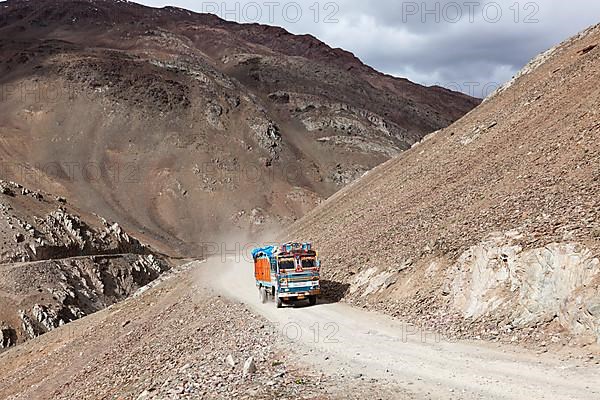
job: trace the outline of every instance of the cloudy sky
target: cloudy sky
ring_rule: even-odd
[[[375,1],[353,0],[283,0],[227,1],[173,0],[136,0],[142,3],[157,7],[170,5],[201,12],[211,12],[225,19],[248,23],[259,22],[282,26],[291,32],[299,34],[310,33],[333,47],[340,47],[353,52],[364,62],[385,73],[406,78],[425,85],[438,85],[482,97],[510,78],[534,56],[587,27],[600,21],[600,1],[594,0],[497,0],[429,0],[409,1],[379,0]]]

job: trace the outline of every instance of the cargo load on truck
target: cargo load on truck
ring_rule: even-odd
[[[274,299],[278,308],[282,307],[284,303],[292,303],[307,300],[311,305],[315,305],[320,294],[320,263],[317,252],[312,249],[311,243],[283,243],[285,244],[257,248],[252,251],[255,273],[256,285],[259,291],[260,299],[264,304],[270,298]]]

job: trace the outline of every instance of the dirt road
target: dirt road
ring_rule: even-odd
[[[319,304],[313,307],[302,306],[277,309],[273,303],[260,304],[250,265],[246,262],[212,260],[202,273],[218,274],[219,279],[214,280],[216,288],[230,298],[243,302],[277,326],[282,335],[307,363],[329,374],[336,373],[360,379],[376,379],[385,384],[398,384],[422,399],[552,399],[579,400],[600,398],[600,366],[593,362],[575,361],[562,361],[554,354],[540,354],[515,347],[485,343],[449,342],[431,333],[421,332],[409,325],[385,316],[356,309],[344,304]]]

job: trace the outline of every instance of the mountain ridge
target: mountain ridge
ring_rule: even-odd
[[[10,0],[0,10],[1,83],[6,90],[1,106],[0,129],[6,134],[0,148],[6,163],[28,165],[44,186],[40,188],[65,196],[87,210],[92,210],[120,222],[132,231],[146,231],[188,255],[200,255],[203,242],[232,230],[256,232],[291,223],[327,197],[368,170],[409,147],[427,133],[448,125],[478,104],[480,100],[445,90],[425,87],[377,73],[349,52],[333,49],[313,37],[292,35],[279,27],[240,24],[182,10],[150,8],[133,3],[88,0],[48,1],[41,3]],[[65,165],[84,165],[95,162],[96,179],[68,180]],[[112,179],[106,171],[128,165],[137,176],[133,182]],[[49,175],[35,166],[58,165],[59,172]],[[56,87],[63,96],[52,98]],[[17,181],[22,177],[13,175],[4,178]]]

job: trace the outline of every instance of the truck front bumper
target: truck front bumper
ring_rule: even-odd
[[[291,293],[282,292],[278,294],[278,297],[285,300],[300,300],[307,299],[309,296],[313,296],[320,295],[321,292],[320,289],[314,289],[314,290],[298,292],[289,292]]]

